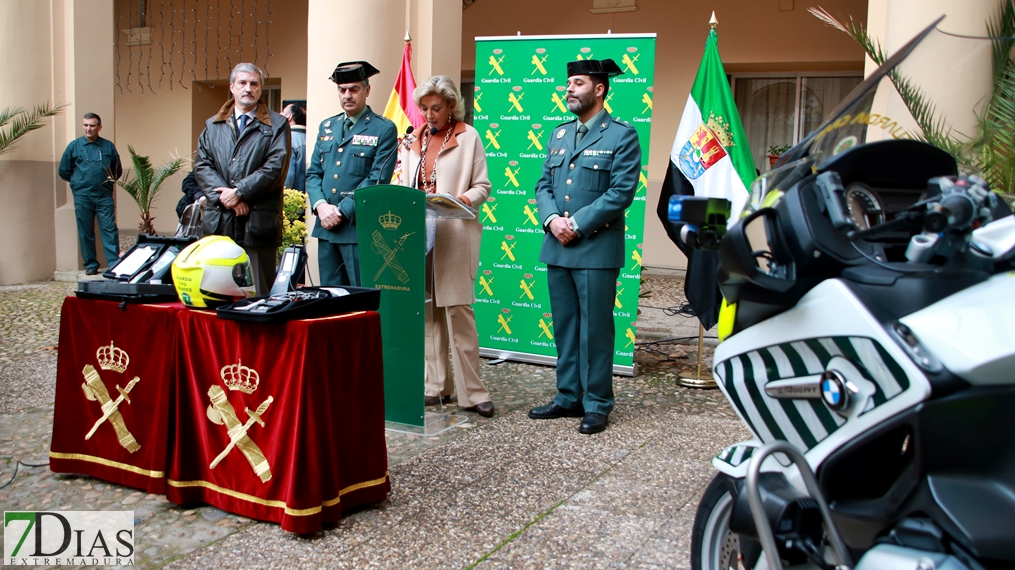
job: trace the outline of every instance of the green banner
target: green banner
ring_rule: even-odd
[[[380,309],[383,348],[385,415],[386,421],[424,427],[424,374],[425,230],[425,196],[421,191],[401,186],[385,185],[356,190],[356,218],[360,257],[360,274],[362,286],[381,289]]]
[[[546,140],[557,125],[575,118],[565,107],[566,62],[579,59],[612,59],[626,72],[612,79],[605,106],[613,118],[631,124],[638,133],[642,151],[642,171],[634,203],[627,212],[625,266],[621,268],[614,311],[616,322],[614,373],[632,375],[641,266],[654,78],[655,34],[614,34],[593,36],[517,36],[476,38],[476,69],[473,124],[483,138],[492,186],[490,199],[480,207],[480,219],[484,226],[475,311],[482,355],[551,364],[555,364],[557,354],[553,338],[552,316],[546,282],[546,267],[537,259],[544,235],[536,205],[535,190],[546,157]]]

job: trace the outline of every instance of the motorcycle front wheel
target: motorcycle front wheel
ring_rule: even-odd
[[[721,474],[716,474],[706,488],[697,509],[692,532],[691,549],[691,569],[696,570],[750,570],[742,561],[740,540],[739,535],[730,531],[730,518],[733,507],[733,498],[724,483]]]

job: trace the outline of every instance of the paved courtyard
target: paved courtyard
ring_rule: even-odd
[[[73,292],[76,284],[53,282],[0,288],[0,486],[18,474],[0,493],[2,510],[134,510],[136,564],[143,567],[192,568],[224,567],[453,568],[684,568],[689,566],[690,533],[698,495],[714,473],[709,460],[725,446],[749,436],[719,391],[678,388],[674,380],[682,370],[694,370],[697,356],[697,321],[674,313],[682,303],[682,272],[646,270],[643,278],[635,377],[614,377],[617,402],[608,431],[591,436],[577,434],[578,420],[531,421],[525,414],[530,407],[547,403],[555,391],[553,368],[516,363],[482,363],[482,372],[498,412],[490,420],[449,405],[445,411],[468,415],[469,422],[432,439],[388,432],[387,442],[392,491],[385,502],[360,509],[314,535],[302,536],[282,531],[279,526],[238,517],[206,505],[174,505],[161,497],[81,476],[51,473],[46,465],[52,426],[59,315],[62,299]],[[712,340],[706,344],[705,359],[710,366]]]

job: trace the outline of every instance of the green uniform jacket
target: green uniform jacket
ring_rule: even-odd
[[[115,182],[122,174],[121,160],[113,143],[100,137],[92,143],[82,136],[71,142],[63,154],[58,172],[62,179],[68,181],[73,193],[88,193],[99,196],[107,195],[113,191]]]
[[[536,186],[536,195],[539,215],[545,227],[547,218],[552,214],[574,218],[581,233],[564,247],[547,229],[539,257],[540,261],[549,265],[578,269],[620,268],[624,265],[625,243],[625,227],[624,212],[632,203],[638,185],[642,154],[635,128],[613,119],[605,112],[598,124],[593,126],[575,149],[577,120],[562,124],[554,129],[547,147],[548,156],[544,164],[542,175]]]
[[[368,105],[349,133],[342,136],[343,124],[346,118],[344,113],[329,118],[321,123],[306,176],[306,188],[311,207],[321,199],[339,207],[343,217],[342,223],[330,230],[324,228],[318,218],[310,235],[335,243],[352,244],[358,243],[355,222],[355,204],[353,192],[359,188],[390,183],[394,167],[397,142],[397,130],[393,122],[382,116],[375,114]]]

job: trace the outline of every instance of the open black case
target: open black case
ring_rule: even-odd
[[[78,285],[77,297],[110,300],[131,303],[146,303],[169,302],[177,300],[177,294],[172,280],[171,267],[178,254],[188,245],[198,239],[194,236],[182,237],[166,237],[141,234],[133,247],[125,253],[103,273],[105,280],[87,281],[80,281]]]
[[[262,323],[279,322],[298,319],[318,318],[358,311],[375,311],[379,308],[380,294],[379,289],[345,286],[347,287],[307,287],[263,296],[244,299],[217,309],[217,316],[224,319]]]

